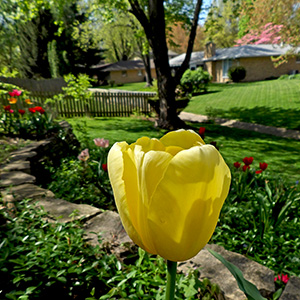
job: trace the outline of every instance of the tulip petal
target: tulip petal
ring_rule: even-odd
[[[204,247],[211,237],[215,228],[221,208],[229,190],[230,180],[230,171],[217,150],[211,145],[199,146],[179,152],[171,161],[152,198],[148,219],[149,229],[154,240],[154,245],[159,255],[167,259],[174,261],[179,261],[186,260],[194,256]]]
[[[132,205],[128,205],[127,199],[131,199],[131,202],[135,202],[138,203],[139,196],[139,192],[137,188],[137,173],[136,168],[132,160],[126,151],[128,147],[128,143],[124,142],[114,144],[110,151],[108,155],[108,168],[109,176],[113,190],[116,204],[121,217],[122,223],[126,231],[132,240],[139,246],[143,247],[141,240],[138,233],[136,231],[134,224],[138,223],[137,222],[137,217],[136,213],[132,207]],[[129,176],[131,180],[126,180]]]
[[[205,144],[201,137],[198,134],[191,130],[184,130],[180,129],[182,130],[173,131],[168,133],[159,140],[166,146],[178,146],[185,149],[188,149],[198,144],[199,145],[203,145]]]

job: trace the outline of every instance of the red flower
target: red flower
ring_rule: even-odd
[[[19,109],[18,112],[22,115],[26,114],[25,113],[25,110],[21,109]]]
[[[33,108],[36,109],[34,110],[40,113],[40,114],[44,114],[45,112],[45,111],[41,106],[37,106]]]
[[[106,173],[107,171],[107,164],[102,164],[102,168]]]
[[[245,164],[242,169],[244,171],[245,173],[245,171],[250,169],[250,166]]]
[[[234,167],[238,169],[239,167],[240,169],[241,163],[237,162],[236,162],[234,163]]]
[[[263,163],[259,163],[260,168],[263,172],[268,166],[268,164],[264,162]]]
[[[11,97],[20,96],[22,92],[22,91],[15,89],[11,92],[9,92],[9,94]]]
[[[8,106],[4,106],[4,110],[6,111],[10,111],[11,107],[11,105],[6,105]]]
[[[278,276],[274,278],[274,281],[281,281],[286,284],[289,280],[289,279],[288,275],[278,274]]]
[[[243,160],[243,162],[246,164],[244,165],[250,166],[248,165],[252,164],[253,160],[253,157],[245,157]]]
[[[258,170],[254,172],[257,174],[261,174],[263,170]]]
[[[36,111],[35,107],[31,107],[28,109],[30,111],[28,112],[35,113]]]
[[[205,129],[206,131],[205,127],[200,127],[199,130],[199,134],[203,140],[205,137]]]
[[[12,109],[9,110],[10,113],[14,113],[14,110]]]

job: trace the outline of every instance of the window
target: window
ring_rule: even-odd
[[[228,78],[228,71],[232,64],[232,60],[230,59],[226,59],[228,60],[223,60],[222,63],[222,74],[223,78]]]
[[[136,75],[140,76],[143,76],[142,71],[143,70],[138,70],[138,74]]]

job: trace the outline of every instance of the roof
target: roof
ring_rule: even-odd
[[[252,57],[263,57],[280,56],[293,49],[291,46],[286,46],[282,47],[278,45],[268,44],[262,44],[258,45],[246,45],[229,48],[224,48],[216,49],[216,54],[210,58],[204,58],[204,51],[198,52],[193,52],[191,57],[190,64],[200,64],[206,61],[213,61],[230,59],[234,59]],[[170,65],[173,67],[180,66],[185,56],[185,53],[179,56],[170,60]]]
[[[199,51],[201,52],[192,52],[190,62],[190,64],[202,62],[204,57],[204,51]],[[170,65],[173,67],[179,67],[183,61],[185,57],[186,54],[184,53],[176,57],[169,60]]]
[[[111,64],[101,69],[101,71],[122,71],[134,69],[144,69],[144,65],[142,60],[130,60],[128,61],[121,61],[114,63]]]

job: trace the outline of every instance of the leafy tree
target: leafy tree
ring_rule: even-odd
[[[225,48],[232,47],[235,43],[236,38],[237,40],[238,28],[238,14],[237,16],[238,8],[238,4],[233,0],[227,0],[229,1],[221,0],[214,0],[213,4],[208,14],[204,27],[205,28],[206,42],[210,42],[211,41],[215,43],[217,48]]]
[[[175,90],[184,72],[188,67],[195,39],[199,16],[201,10],[202,0],[192,1],[175,0],[171,1],[160,1],[156,0],[146,1],[130,0],[126,1],[118,0],[111,1],[98,0],[107,8],[109,7],[112,11],[118,9],[127,10],[135,16],[142,26],[144,30],[150,46],[152,50],[155,67],[156,71],[157,79],[158,92],[160,100],[160,110],[159,119],[157,125],[163,128],[170,129],[179,128],[185,126],[184,122],[177,116],[175,101]],[[174,23],[176,21],[186,22],[189,26],[189,39],[186,56],[181,66],[176,72],[175,76],[172,76],[168,58],[167,35],[166,33],[167,25]]]
[[[254,1],[242,1],[240,12],[239,37],[241,38],[252,31],[256,32],[257,35],[261,34],[265,29],[266,24],[271,23],[274,25],[282,25],[282,30],[280,33],[280,41],[293,45],[299,44],[300,16],[300,10],[299,1],[295,0],[256,0]]]

